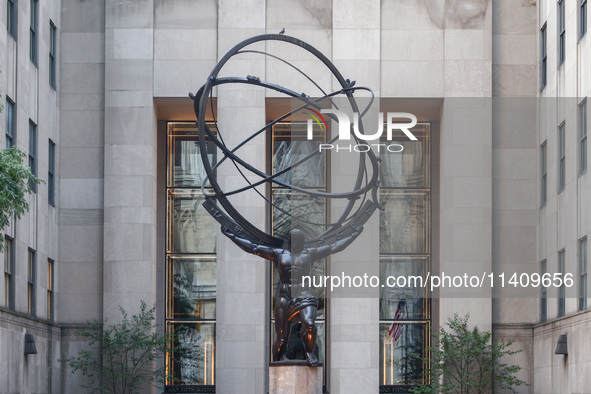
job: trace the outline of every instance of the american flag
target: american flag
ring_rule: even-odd
[[[395,343],[400,337],[402,333],[403,329],[403,324],[395,320],[390,327],[388,331],[388,336],[392,338]],[[397,309],[394,316],[394,320],[401,319],[405,318],[406,299],[400,299],[398,302]]]

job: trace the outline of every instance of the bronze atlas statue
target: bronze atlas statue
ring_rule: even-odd
[[[278,362],[286,359],[289,332],[294,324],[301,324],[300,332],[308,365],[317,366],[319,362],[314,352],[317,337],[316,316],[320,300],[310,290],[301,286],[298,278],[311,273],[314,263],[343,250],[359,236],[365,223],[378,207],[378,159],[372,150],[358,153],[359,162],[357,174],[347,192],[334,193],[291,183],[286,175],[315,156],[323,154],[321,150],[315,149],[271,175],[239,157],[240,149],[281,121],[291,119],[304,110],[318,114],[323,109],[338,108],[335,99],[340,96],[355,113],[360,112],[353,93],[358,90],[369,91],[373,102],[373,92],[367,87],[355,87],[355,82],[344,78],[329,59],[312,46],[296,38],[280,34],[267,34],[250,38],[236,45],[214,67],[206,82],[192,97],[197,118],[201,157],[206,177],[202,185],[202,191],[205,196],[204,208],[221,224],[223,234],[245,251],[274,262],[279,281],[274,310],[276,339],[272,349],[273,361]],[[295,193],[325,200],[341,199],[346,202],[337,219],[319,224],[322,230],[311,236],[295,226],[281,236],[257,227],[233,206],[230,197],[248,191],[254,191],[267,205],[288,217],[293,214],[288,210],[275,204],[264,192],[256,188],[274,184]],[[252,85],[277,92],[291,99],[292,105],[283,115],[265,124],[236,146],[228,146],[223,138],[223,133],[214,117],[215,129],[211,127],[213,110],[213,88],[227,84],[239,84]],[[245,54],[252,56],[259,55],[289,68],[316,89],[313,96],[300,90],[301,86],[287,87],[250,75],[231,77],[219,77],[220,72],[233,58]],[[279,48],[286,45],[302,51],[310,59],[323,66],[338,83],[340,89],[329,93],[301,69],[267,50],[275,46]],[[232,190],[223,190],[217,179],[217,169],[224,163],[229,163],[245,182],[245,186]],[[216,145],[212,147],[223,155],[216,163],[211,162],[211,141]],[[363,133],[363,117],[370,105],[360,113],[357,128]],[[301,217],[293,217],[293,222],[311,222]],[[340,122],[336,116],[327,114],[334,123]],[[337,138],[327,138],[326,144],[333,143]],[[356,133],[351,133],[354,140],[360,142]],[[206,114],[211,120],[206,123]],[[259,180],[252,181],[254,175]]]

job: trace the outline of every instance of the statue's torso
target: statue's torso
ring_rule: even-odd
[[[292,278],[301,278],[302,275],[310,275],[313,259],[312,255],[305,250],[300,253],[296,254],[286,251],[280,254],[277,260],[275,261],[279,276],[280,282],[283,285],[291,286],[292,282]]]

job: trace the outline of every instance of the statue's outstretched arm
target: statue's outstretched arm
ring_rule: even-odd
[[[233,233],[225,227],[222,227],[222,233],[230,239],[238,246],[243,250],[249,253],[257,255],[269,260],[276,260],[276,250],[270,247],[263,245],[256,244],[249,240],[240,237]]]
[[[353,242],[360,234],[363,228],[363,227],[359,226],[361,227],[356,228],[354,232],[350,235],[344,238],[339,240],[333,244],[331,245],[331,249],[330,254],[338,253],[339,252],[343,250]]]
[[[333,244],[320,247],[310,250],[314,255],[314,259],[317,260],[324,258],[332,254],[337,253],[343,250],[355,240],[360,234],[363,229],[363,226],[354,227],[355,231],[350,235],[344,238],[339,240]]]

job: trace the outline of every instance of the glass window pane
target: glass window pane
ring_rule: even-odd
[[[316,135],[312,141],[307,140],[306,135],[306,124],[291,123],[289,124],[278,124],[273,127],[273,173],[279,172],[305,158],[314,152],[318,152],[320,144],[324,142],[324,135]],[[319,153],[311,157],[307,160],[278,177],[277,179],[300,187],[315,188],[321,188],[325,187],[325,157],[326,153]]]
[[[273,192],[273,232],[275,236],[283,238],[288,238],[289,231],[296,228],[303,231],[307,239],[313,238],[320,235],[324,232],[325,214],[325,200],[322,198],[311,196],[289,190],[277,190]]]
[[[198,136],[197,125],[190,123],[170,123],[168,127],[169,145],[169,187],[195,187],[199,188],[206,176],[201,157]],[[217,162],[217,149],[213,141],[208,141],[207,148],[210,165],[214,166]],[[208,126],[214,133],[216,132],[215,125],[209,123]]]
[[[380,385],[390,386],[393,385],[409,385],[424,384],[426,379],[426,373],[422,359],[425,355],[428,344],[428,324],[424,323],[414,323],[382,322],[380,326]],[[415,358],[413,354],[419,355]]]
[[[428,263],[428,257],[382,257],[380,260],[380,283],[388,284],[380,289],[380,319],[398,319],[413,320],[428,319],[429,315],[428,306],[427,288],[421,287],[421,280],[426,278]],[[418,278],[416,283],[409,280],[406,284],[401,281],[395,282],[389,277],[404,278],[406,280],[412,277]]]
[[[11,272],[11,260],[12,250],[11,252],[12,243],[11,241],[5,238],[4,243],[4,270],[5,272],[10,274]]]
[[[380,253],[383,254],[393,253],[397,254],[418,253],[429,253],[429,248],[427,235],[429,219],[428,215],[429,201],[429,196],[427,192],[409,192],[383,191],[381,195],[381,203],[385,210],[380,212]]]
[[[169,219],[168,222],[169,227],[168,236],[168,249],[169,253],[215,253],[216,249],[216,236],[218,225],[212,217],[202,205],[205,199],[203,195],[197,191],[169,191],[168,196]]]
[[[419,187],[430,187],[429,166],[429,124],[421,124],[410,130],[417,137],[418,141],[410,141],[406,136],[394,135],[391,142],[382,140],[381,143],[395,143],[404,146],[402,153],[390,152],[382,148],[379,154],[381,160],[380,167],[380,182],[382,187],[412,188]]]
[[[174,334],[175,338],[175,348],[179,350],[168,355],[172,374],[178,380],[168,382],[169,385],[215,385],[215,323],[168,323],[168,332]]]
[[[215,257],[177,257],[173,256],[168,259],[169,269],[168,267],[169,279],[168,287],[169,297],[172,301],[169,312],[169,318],[182,318],[215,319],[216,315],[216,261]]]

